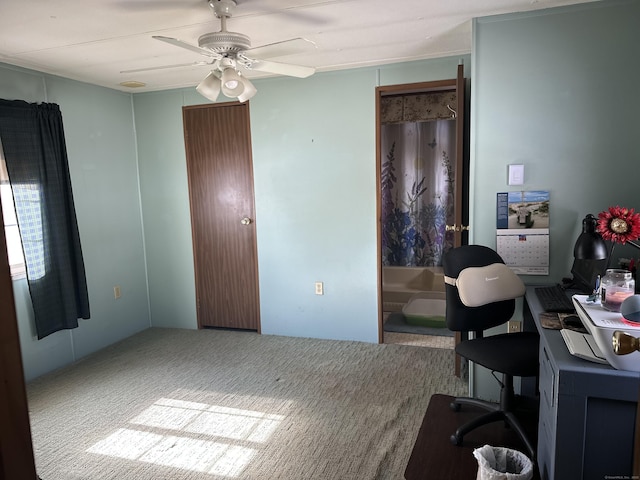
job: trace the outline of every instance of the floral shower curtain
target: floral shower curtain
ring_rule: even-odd
[[[384,155],[381,174],[382,220],[382,263],[386,266],[441,266],[443,253],[453,246],[453,235],[446,232],[446,224],[454,224],[454,174],[456,139],[456,118],[425,121],[382,124],[381,148]]]

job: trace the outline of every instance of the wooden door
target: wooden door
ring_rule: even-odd
[[[457,71],[456,83],[457,105],[456,136],[455,182],[455,222],[453,226],[454,236],[454,247],[458,247],[464,244],[468,243],[468,192],[469,188],[468,183],[468,172],[466,167],[464,146],[465,144],[465,132],[466,120],[465,113],[466,95],[466,90],[463,65],[459,65]]]
[[[254,218],[254,197],[249,112],[248,104],[227,103],[187,107],[183,108],[184,129],[190,199],[195,273],[198,326],[260,330],[256,236]]]
[[[463,64],[458,66],[456,81],[457,105],[456,144],[455,181],[455,222],[453,227],[454,231],[454,248],[468,243],[468,197],[469,185],[468,172],[466,167],[464,147],[465,143],[465,124],[466,88],[463,70]],[[461,377],[461,357],[456,354],[454,358],[454,373],[456,377]],[[457,346],[462,340],[462,336],[461,332],[455,332],[455,345]]]

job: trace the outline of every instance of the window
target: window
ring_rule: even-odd
[[[24,260],[22,245],[17,223],[12,191],[8,176],[1,144],[0,145],[0,196],[2,211],[3,214],[8,256],[12,278],[24,278],[26,274]]]

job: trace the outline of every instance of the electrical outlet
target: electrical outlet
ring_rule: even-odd
[[[324,293],[323,286],[323,282],[316,282],[315,285],[315,294],[318,295],[323,295]]]
[[[113,289],[114,295],[114,299],[119,299],[121,296],[121,288],[119,285],[115,285]]]
[[[508,333],[512,333],[521,332],[522,328],[522,322],[520,321],[509,321],[507,325],[508,327]]]

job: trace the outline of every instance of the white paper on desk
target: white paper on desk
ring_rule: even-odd
[[[575,356],[597,363],[608,364],[606,358],[591,335],[578,332],[566,329],[561,329],[560,332],[570,353]]]
[[[599,301],[595,302],[587,302],[588,295],[573,295],[573,299],[576,309],[581,308],[594,325],[600,328],[615,329],[640,331],[640,325],[635,325],[630,322],[625,322],[620,312],[612,312],[605,309]]]

